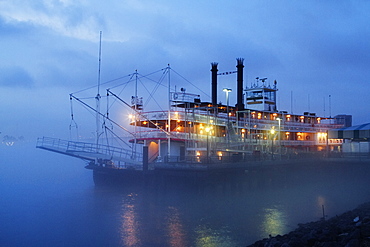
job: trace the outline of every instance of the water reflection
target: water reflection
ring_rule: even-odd
[[[174,246],[179,247],[188,246],[186,243],[186,232],[185,234],[183,223],[181,222],[179,210],[176,208],[172,206],[171,205],[168,209],[168,213],[166,223],[167,232],[169,239],[168,238],[169,246]]]
[[[286,223],[287,223],[286,219],[286,215],[281,209],[273,208],[268,208],[264,209],[264,219],[262,223],[262,230],[263,230],[265,234],[264,233],[265,236],[269,235],[276,236],[276,235],[285,233],[287,230]]]
[[[296,228],[298,223],[302,223],[317,220],[322,216],[322,205],[325,205],[325,210],[332,215],[343,208],[342,205],[348,195],[359,194],[354,191],[364,191],[368,186],[368,180],[354,184],[352,179],[345,179],[339,175],[334,176],[331,167],[328,173],[322,168],[319,173],[314,169],[305,168],[292,170],[288,169],[255,171],[243,174],[238,180],[217,181],[213,183],[197,186],[185,184],[181,185],[163,181],[146,186],[126,186],[117,190],[113,198],[118,197],[116,202],[119,206],[119,225],[120,245],[125,246],[177,246],[181,247],[190,246],[244,246],[258,240],[270,236],[282,235]],[[370,199],[368,193],[358,198],[358,202]],[[364,178],[370,177],[370,167]],[[358,205],[355,201],[348,209]],[[359,172],[364,173],[360,168]]]
[[[226,246],[224,247],[231,246],[238,246],[238,244],[232,239],[230,230],[228,229],[227,225],[226,225],[220,229],[216,229],[206,224],[202,224],[204,225],[199,225],[195,230],[196,235],[195,246],[200,247],[216,247],[220,246],[221,247]]]
[[[122,245],[125,246],[137,246],[140,244],[139,231],[139,223],[137,220],[137,214],[136,210],[135,199],[137,196],[137,194],[131,193],[126,196],[123,201],[122,208],[122,216],[121,235]]]

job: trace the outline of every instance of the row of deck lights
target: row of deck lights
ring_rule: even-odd
[[[223,91],[224,91],[226,95],[227,107],[227,119],[229,125],[229,115],[230,117],[229,108],[229,93],[232,92],[232,89],[228,88],[224,88]],[[281,124],[282,118],[276,117],[278,113],[274,113],[273,115],[275,120],[279,121],[278,122],[279,134],[278,136],[279,140],[279,144],[281,139],[280,133],[281,131]],[[205,130],[208,136],[211,129],[210,127],[206,127]],[[292,115],[288,114],[285,116],[287,121],[290,121],[291,116]],[[275,130],[274,128],[270,130],[270,132],[273,136],[275,134]],[[175,115],[176,115],[175,118],[176,118],[178,122],[180,122],[178,119],[178,112],[176,112]],[[258,115],[258,119],[260,119],[262,114],[259,111]],[[129,117],[131,120],[135,117],[131,114],[130,113]],[[304,116],[300,116],[300,121],[303,122]],[[317,118],[318,123],[320,123],[321,118]],[[255,112],[252,112],[252,116],[254,117],[255,116]],[[176,128],[177,132],[178,131],[182,128]],[[148,122],[144,121],[144,125],[148,124],[146,123]],[[244,134],[245,130],[243,129],[242,131],[244,136]],[[168,126],[167,124],[166,127]]]
[[[257,119],[263,119],[261,118],[267,119],[267,117],[265,114],[263,117],[262,112],[258,112],[257,115]],[[289,114],[288,114],[284,116],[286,120],[286,121],[290,122],[292,116]],[[274,118],[270,120],[276,120],[278,119],[278,115],[277,113],[273,113],[272,116]],[[299,122],[304,122],[305,116],[299,116]],[[251,111],[252,118],[256,118],[256,113],[254,110],[252,113]],[[317,117],[316,120],[319,125],[321,121],[321,118],[319,117]],[[283,118],[280,118],[280,122],[282,119]]]
[[[213,127],[210,127],[208,126],[204,128],[201,123],[200,128],[200,132],[201,136],[203,133],[203,129],[206,133],[206,135],[213,135],[212,131]],[[279,134],[278,138],[280,142],[281,139],[281,135],[280,137],[281,129],[281,122],[282,120],[283,119],[279,118],[274,119],[278,121],[278,128]],[[271,128],[270,133],[271,135],[275,135],[276,133],[276,131],[274,127]],[[241,133],[243,138],[245,137],[245,134],[246,130],[245,129],[241,129]],[[177,131],[181,131],[181,126],[177,126],[175,130]],[[299,139],[301,138],[301,134],[299,131],[297,134]],[[144,126],[148,124],[148,122],[147,121],[143,121],[143,124]],[[133,115],[130,114],[129,117],[131,120],[133,119]],[[290,132],[287,132],[285,133],[287,137],[290,135]],[[319,133],[318,137],[322,137],[319,135],[322,133]],[[180,120],[177,120],[177,122],[180,122]],[[168,128],[168,125],[166,125],[166,128]],[[255,128],[257,127],[255,126],[254,126]],[[323,134],[325,134],[324,132]],[[212,123],[212,120],[211,121]],[[157,126],[157,123],[156,124]]]

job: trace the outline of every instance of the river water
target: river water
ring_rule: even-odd
[[[0,246],[216,246],[245,246],[270,235],[284,234],[296,228],[297,224],[318,220],[323,216],[332,217],[370,200],[370,163],[326,164],[313,163],[309,165],[301,165],[272,167],[259,171],[248,170],[240,181],[233,183],[216,183],[202,187],[191,187],[184,185],[148,186],[129,185],[117,187],[95,186],[92,179],[92,172],[84,168],[84,161],[34,148],[34,143],[17,143],[13,146],[0,145],[0,223]]]

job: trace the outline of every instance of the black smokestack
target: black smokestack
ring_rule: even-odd
[[[243,64],[244,58],[237,58],[237,97],[237,103],[236,107],[238,111],[240,111],[244,110],[243,97],[243,70],[244,66]]]
[[[218,68],[217,70],[218,63],[214,62],[212,64],[211,62],[212,70],[211,68],[212,76],[212,104],[213,106],[217,106],[217,76]]]

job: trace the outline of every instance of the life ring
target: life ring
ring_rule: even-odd
[[[173,97],[175,100],[178,99],[178,93],[174,93]]]

